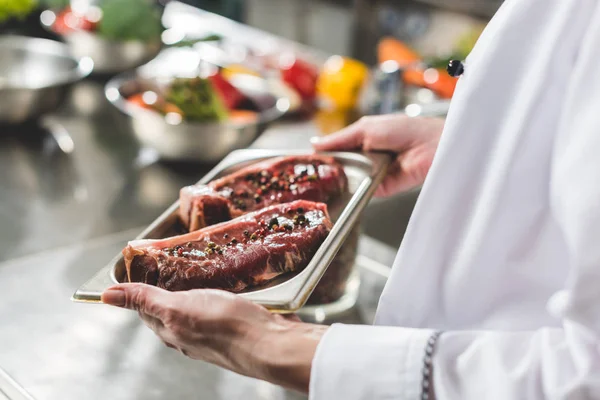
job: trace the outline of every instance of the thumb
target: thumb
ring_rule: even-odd
[[[362,147],[364,135],[364,130],[360,127],[358,123],[355,123],[335,133],[322,137],[315,137],[311,138],[311,143],[314,149],[318,151],[324,151],[347,150],[358,149]]]
[[[110,287],[103,292],[101,299],[103,303],[144,313],[151,316],[159,317],[161,305],[168,303],[169,299],[172,293],[154,286],[140,283],[124,283]]]

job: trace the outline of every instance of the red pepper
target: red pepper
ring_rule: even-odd
[[[291,63],[286,63],[280,66],[283,81],[295,89],[304,100],[313,100],[316,95],[316,86],[319,74],[319,70],[311,64],[297,58]]]
[[[217,73],[209,77],[209,78],[215,89],[220,96],[226,106],[230,110],[232,110],[239,106],[239,105],[245,98],[244,94],[223,77],[221,73]]]
[[[54,31],[60,34],[66,34],[73,31],[78,30],[93,31],[96,29],[97,23],[91,21],[83,16],[80,16],[72,12],[71,7],[67,7],[58,14],[54,23],[53,26]]]

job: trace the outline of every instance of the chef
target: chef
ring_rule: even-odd
[[[333,325],[329,327],[308,324],[273,314],[230,293],[208,290],[173,293],[141,284],[121,284],[103,294],[104,302],[135,310],[166,344],[195,359],[201,359],[244,374],[309,393],[310,399],[398,399],[600,399],[600,0],[506,0],[489,24],[467,59],[452,65],[451,72],[461,76],[446,121],[393,115],[367,118],[313,144],[317,150],[376,149],[396,151],[396,161],[377,195],[389,195],[423,184],[422,190],[380,302],[374,326]]]

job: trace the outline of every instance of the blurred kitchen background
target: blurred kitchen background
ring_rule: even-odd
[[[155,4],[161,8],[163,29],[181,30],[194,40],[218,30],[233,43],[263,43],[270,52],[294,51],[312,62],[317,71],[321,70],[327,59],[333,56],[347,57],[349,61],[337,72],[329,71],[328,90],[341,101],[361,103],[349,112],[346,107],[324,107],[311,114],[294,113],[269,125],[265,133],[254,143],[255,147],[277,147],[285,136],[277,136],[274,132],[289,131],[288,138],[296,131],[304,146],[308,136],[331,133],[352,122],[361,115],[392,111],[426,114],[422,106],[429,106],[431,115],[443,115],[454,86],[443,71],[448,59],[465,56],[488,20],[500,4],[500,0],[305,0],[189,0],[181,3],[162,0]],[[98,143],[88,143],[93,147],[109,146],[97,156],[116,158],[125,166],[139,150],[129,122],[108,103],[104,92],[107,81],[119,73],[132,70],[156,55],[152,48],[110,50],[111,57],[101,53],[107,49],[57,31],[54,18],[70,4],[70,0],[6,0],[6,13],[0,12],[0,33],[43,37],[67,42],[78,57],[90,55],[95,64],[93,73],[69,89],[69,96],[43,120],[61,128],[63,144],[80,136],[82,141],[91,139],[85,131],[97,136]],[[17,157],[19,162],[6,165],[0,183],[4,189],[0,194],[0,225],[11,228],[1,230],[0,259],[12,258],[39,249],[68,244],[81,235],[72,231],[86,230],[85,238],[100,236],[118,229],[143,225],[174,197],[175,190],[165,188],[198,178],[208,169],[174,166],[161,160],[156,164],[148,163],[143,171],[159,170],[158,174],[178,176],[177,180],[158,181],[146,189],[144,174],[134,182],[153,194],[144,200],[151,203],[147,215],[140,211],[130,224],[113,217],[109,227],[103,227],[107,220],[84,229],[85,223],[68,207],[63,211],[50,211],[44,205],[48,195],[39,192],[38,212],[43,215],[55,215],[58,220],[51,222],[63,227],[66,233],[40,243],[38,236],[47,234],[37,229],[21,236],[23,218],[37,219],[30,190],[41,191],[41,187],[26,186],[27,179],[15,180],[15,175],[32,173],[22,167],[40,168],[42,161],[18,158],[25,148],[13,141],[24,139],[5,134],[1,139],[4,143],[0,150],[0,165]],[[399,246],[418,191],[387,200],[378,200],[365,212],[364,225],[367,234],[394,247]],[[427,81],[428,73],[408,74],[399,89],[389,84],[393,74],[381,72],[380,66],[386,59],[409,63],[415,61],[411,50],[418,54],[419,61],[442,72]],[[361,99],[348,100],[352,95],[339,90],[339,86],[370,82],[372,91],[364,89]],[[115,178],[106,170],[83,165],[70,172],[78,177],[88,168],[95,169],[108,180],[120,182],[123,177]],[[402,88],[405,100],[382,105],[383,90],[397,95]],[[76,186],[74,178],[62,170],[51,176],[67,186]],[[69,189],[80,197],[88,190],[91,184]],[[54,195],[66,198],[65,190],[48,184],[48,190],[61,192]],[[73,197],[67,201],[85,208],[90,200],[80,201]],[[101,190],[105,196],[123,195],[128,192],[123,186],[121,195]],[[368,79],[359,75],[362,67],[368,68]],[[80,7],[87,1],[73,0],[73,8]],[[115,9],[128,0],[112,0]],[[10,68],[7,57],[3,56],[2,68]],[[78,227],[66,223],[71,217],[78,221]],[[15,124],[9,124],[3,131],[15,131]],[[124,206],[115,206],[114,213],[120,213]],[[18,130],[31,130],[28,122]],[[230,26],[225,21],[235,21],[241,25]],[[292,93],[292,102],[303,101]],[[360,62],[359,68],[351,64],[351,59]],[[228,20],[214,20],[215,15],[222,16]],[[121,170],[114,173],[128,176],[128,172]],[[33,174],[29,179],[43,179]],[[70,156],[76,160],[78,151]],[[121,63],[109,69],[119,59]],[[109,199],[97,200],[106,204]]]
[[[101,398],[122,399],[204,398],[217,399],[299,399],[300,395],[184,358],[164,347],[132,314],[99,305],[75,304],[69,300],[74,291],[92,277],[178,198],[180,188],[197,182],[234,149],[310,150],[309,137],[333,133],[364,115],[398,112],[409,116],[445,116],[457,82],[444,71],[450,59],[464,60],[501,1],[495,0],[190,0],[183,2],[164,0],[0,0],[0,297],[0,400]],[[418,189],[386,199],[373,199],[362,215],[353,275],[341,300],[300,310],[303,318],[320,323],[335,321],[370,323],[418,195]]]

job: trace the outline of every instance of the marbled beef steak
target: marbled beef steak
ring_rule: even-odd
[[[142,240],[130,242],[123,252],[129,281],[147,283],[172,291],[186,290],[198,288],[214,288],[239,292],[249,287],[263,284],[284,273],[302,270],[309,262],[330,231],[332,224],[325,204],[302,200],[273,205],[203,229],[182,235],[161,240]]]
[[[345,192],[348,186],[348,181],[342,166],[331,157],[319,155],[308,155],[306,156],[287,156],[274,158],[251,165],[225,177],[211,182],[207,185],[195,185],[182,188],[180,195],[180,219],[190,232],[275,204],[284,203],[296,200],[306,200],[325,203]]]

